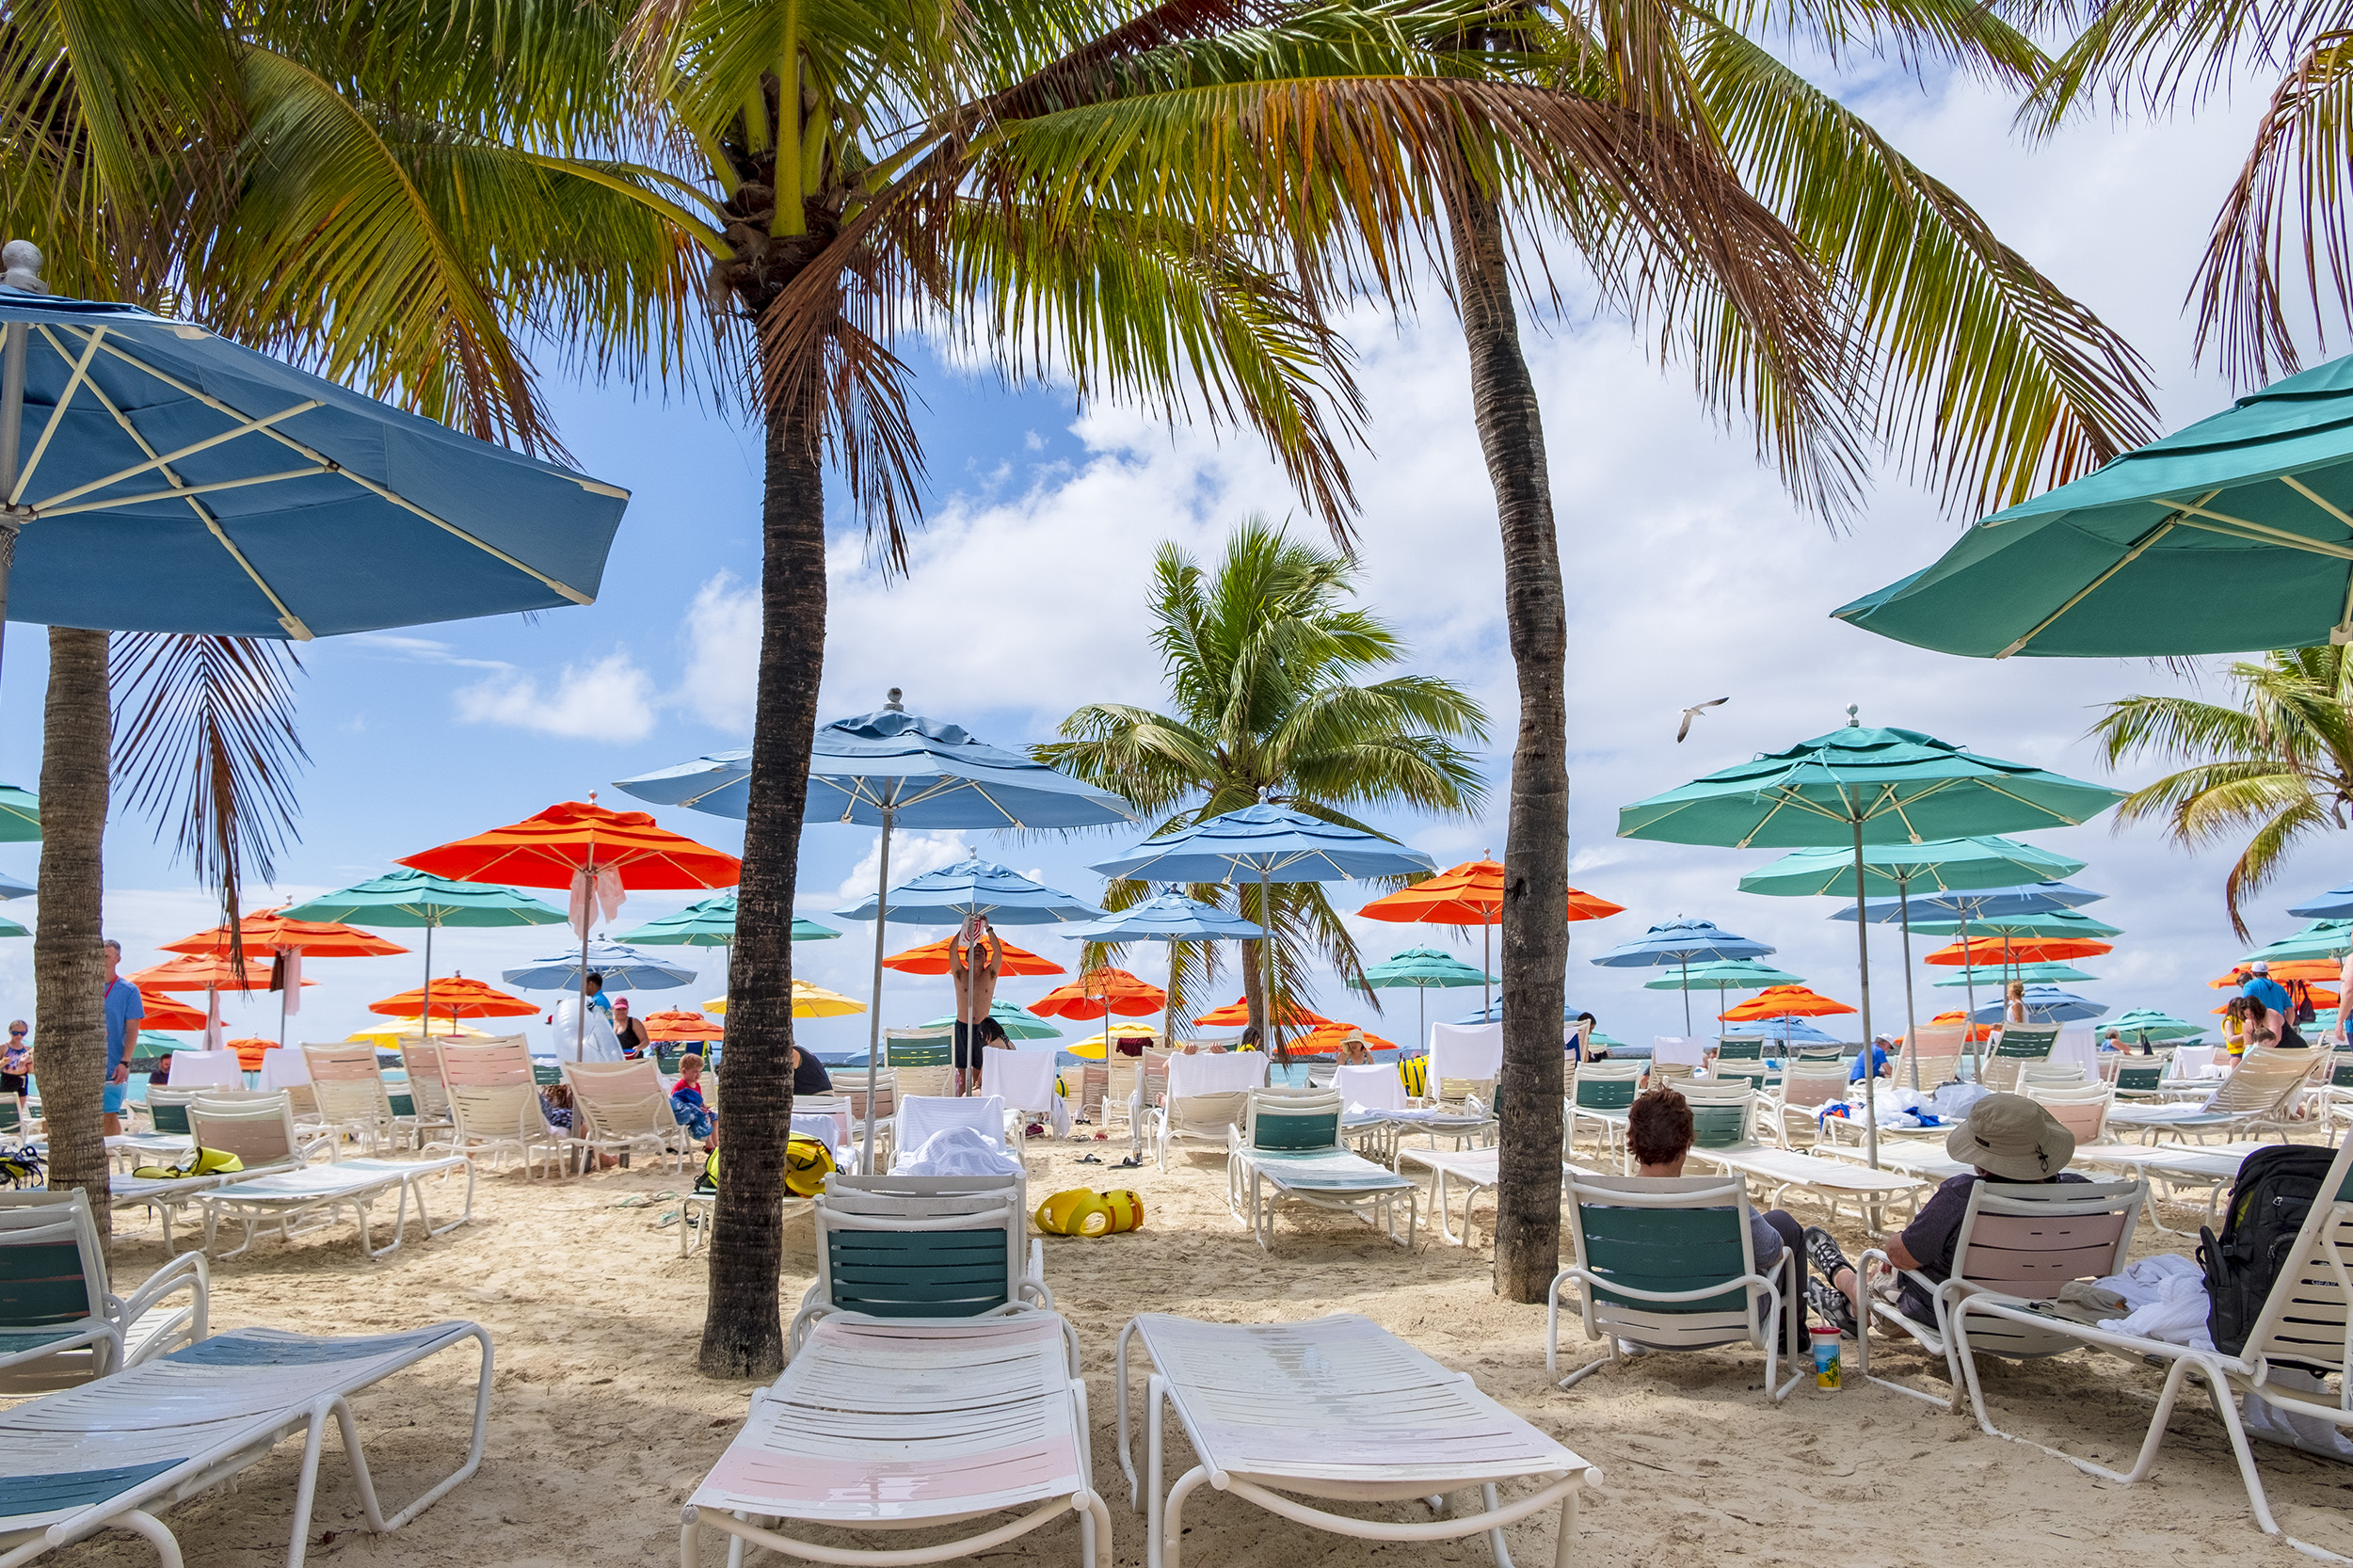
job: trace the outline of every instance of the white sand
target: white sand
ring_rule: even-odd
[[[1972,1420],[1854,1380],[1835,1394],[1802,1384],[1781,1408],[1767,1402],[1758,1356],[1726,1352],[1640,1358],[1561,1393],[1544,1375],[1544,1309],[1497,1302],[1489,1289],[1488,1198],[1469,1250],[1425,1240],[1411,1256],[1342,1216],[1282,1220],[1270,1256],[1225,1211],[1222,1162],[1197,1155],[1163,1174],[1076,1164],[1077,1145],[1034,1144],[1029,1168],[1033,1198],[1071,1186],[1134,1186],[1148,1208],[1143,1232],[1097,1240],[1048,1239],[1047,1277],[1081,1338],[1092,1397],[1096,1484],[1112,1506],[1116,1561],[1143,1562],[1143,1517],[1128,1512],[1113,1432],[1112,1354],[1118,1327],[1142,1309],[1245,1321],[1361,1311],[1454,1368],[1603,1468],[1608,1481],[1583,1509],[1577,1561],[1667,1568],[1737,1560],[1819,1565],[1993,1563],[2008,1568],[2301,1560],[2255,1532],[2219,1421],[2185,1398],[2151,1480],[2128,1489],[2104,1483],[2030,1448],[1984,1436]],[[312,1561],[430,1566],[677,1561],[678,1509],[744,1416],[750,1385],[706,1381],[693,1370],[704,1304],[704,1254],[683,1262],[651,1209],[613,1208],[624,1196],[687,1186],[679,1176],[633,1171],[552,1182],[509,1174],[482,1180],[472,1224],[369,1265],[346,1227],[257,1248],[215,1269],[214,1323],[351,1333],[468,1317],[493,1331],[499,1362],[488,1455],[479,1474],[398,1535],[370,1537],[331,1442],[312,1532]],[[1982,1364],[1997,1417],[2015,1432],[2124,1464],[2146,1421],[2156,1374],[2079,1352],[2042,1365]],[[360,1418],[381,1496],[396,1507],[461,1452],[472,1373],[455,1352],[361,1402]],[[1484,1542],[1370,1547],[1297,1527],[1206,1489],[1188,1507],[1187,1562],[1208,1566],[1491,1561]],[[282,1560],[299,1450],[290,1443],[231,1493],[189,1502],[168,1515],[194,1568]],[[2353,1553],[2353,1470],[2278,1448],[2258,1448],[2273,1506],[2290,1534]],[[990,1563],[1076,1562],[1076,1523],[1061,1523],[985,1556]],[[154,1562],[144,1543],[109,1535],[46,1559],[61,1568]],[[152,1226],[117,1242],[117,1288],[136,1283],[164,1256]],[[1882,1336],[1875,1369],[1941,1388],[1943,1368]],[[1515,1559],[1549,1562],[1550,1513],[1509,1531]],[[786,1316],[808,1282],[807,1256],[789,1260]],[[2188,1249],[2144,1227],[2145,1251]],[[1570,1357],[1593,1353],[1570,1325]],[[1189,1451],[1172,1437],[1172,1478]]]

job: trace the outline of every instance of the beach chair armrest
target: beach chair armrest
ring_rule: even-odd
[[[183,1290],[192,1291],[190,1344],[205,1338],[209,1331],[209,1263],[204,1254],[199,1250],[178,1255],[152,1274],[120,1304],[120,1320],[126,1330],[159,1301]],[[159,1354],[167,1347],[149,1346],[143,1354]]]

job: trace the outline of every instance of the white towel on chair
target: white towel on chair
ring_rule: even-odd
[[[1432,1025],[1429,1074],[1433,1094],[1444,1080],[1492,1080],[1499,1077],[1503,1049],[1502,1024],[1497,1023],[1471,1025]]]
[[[934,1133],[910,1153],[899,1155],[894,1161],[893,1176],[959,1176],[1022,1175],[1023,1163],[1001,1144],[968,1127],[950,1127]]]

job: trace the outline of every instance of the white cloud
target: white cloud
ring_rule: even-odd
[[[975,854],[961,832],[897,831],[891,834],[889,877],[892,887],[930,872],[957,864]],[[867,850],[832,892],[797,895],[795,903],[822,918],[826,912],[854,905],[874,894],[880,868],[881,833],[874,833]]]
[[[503,661],[462,657],[452,652],[453,645],[443,641],[390,632],[361,632],[340,640],[344,643],[408,662],[459,667],[504,671],[512,670],[514,665]]]
[[[492,676],[454,694],[457,715],[463,722],[508,726],[568,738],[635,742],[649,733],[655,722],[653,680],[625,650],[617,649],[585,665],[568,664],[545,689],[536,676],[514,671]]]
[[[680,632],[688,651],[684,675],[671,700],[709,725],[747,739],[752,727],[757,687],[757,664],[760,642],[760,605],[755,587],[724,569],[701,584],[688,609]]]

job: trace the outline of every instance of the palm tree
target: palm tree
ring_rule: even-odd
[[[1759,315],[1705,247],[1659,252],[1632,243],[1625,212],[1584,210],[1558,228],[1609,299],[1622,302],[1692,363],[1702,399],[1716,412],[1744,414],[1798,501],[1835,519],[1852,506],[1867,458],[1881,454],[1943,485],[1948,501],[1982,510],[2084,472],[2145,439],[2151,411],[2138,357],[2088,311],[2041,277],[1954,193],[1899,153],[1865,120],[1758,42],[1743,13],[1722,6],[1656,7],[1635,4],[1511,8],[1445,41],[1454,55],[1486,57],[1676,133],[1691,150],[1685,200],[1721,185],[1754,198],[1787,227],[1824,310],[1847,312],[1841,340],[1831,344]],[[1507,1300],[1543,1301],[1558,1266],[1561,1060],[1556,1024],[1564,990],[1569,788],[1565,724],[1567,614],[1540,408],[1517,334],[1510,188],[1474,167],[1442,185],[1456,297],[1468,346],[1473,407],[1502,528],[1506,619],[1521,705],[1509,796],[1501,941],[1506,1073],[1528,1092],[1506,1096],[1502,1112],[1495,1286]],[[1796,42],[1837,55],[1858,36],[1890,35],[1907,56],[1942,56],[2004,81],[2031,81],[2042,56],[2017,32],[1983,10],[1899,19],[1831,8],[1786,20]]]
[[[2259,662],[2233,662],[2225,674],[2238,693],[2234,706],[2174,696],[2134,696],[2109,705],[2090,732],[2112,766],[2141,756],[2186,765],[2129,794],[2118,807],[2117,825],[2157,820],[2177,847],[2191,849],[2245,840],[2223,886],[2225,904],[2234,933],[2248,940],[2244,903],[2273,880],[2294,848],[2317,831],[2346,828],[2353,803],[2353,668],[2341,647],[2316,647],[2266,653]]]
[[[187,317],[489,439],[555,450],[517,332],[558,322],[594,361],[674,355],[693,287],[666,224],[610,189],[608,167],[568,155],[626,137],[622,100],[609,68],[618,12],[501,12],[495,40],[479,13],[413,4],[370,13],[207,11],[145,0],[39,0],[0,13],[0,235],[35,238],[53,291],[131,302]],[[105,1161],[99,1142],[99,917],[110,771],[219,895],[232,931],[244,877],[272,875],[274,852],[292,832],[291,773],[302,759],[289,679],[298,666],[282,645],[255,639],[125,634],[55,629],[45,719],[43,913],[36,941],[37,992],[53,1140],[51,1180],[104,1193]],[[597,307],[574,322],[570,300]]]
[[[1032,748],[1035,758],[1125,797],[1163,832],[1265,800],[1353,827],[1361,811],[1404,809],[1454,818],[1476,817],[1485,793],[1475,761],[1457,743],[1486,739],[1484,711],[1456,684],[1424,675],[1374,676],[1405,661],[1410,649],[1384,620],[1353,605],[1355,568],[1346,557],[1293,540],[1263,518],[1251,517],[1230,535],[1212,575],[1172,543],[1159,547],[1149,607],[1174,712],[1165,714],[1121,704],[1086,705],[1060,724],[1063,740]],[[1319,883],[1276,886],[1271,913],[1260,909],[1255,883],[1241,889],[1241,913],[1273,932],[1275,997],[1264,996],[1257,941],[1242,944],[1251,1022],[1267,1037],[1272,1004],[1305,1004],[1307,965],[1319,959],[1377,1006],[1353,941]],[[1151,895],[1145,885],[1121,881],[1106,891],[1110,906],[1122,909]],[[1221,903],[1228,888],[1200,886],[1192,896]]]

